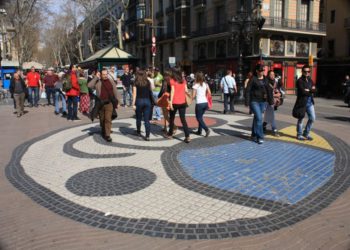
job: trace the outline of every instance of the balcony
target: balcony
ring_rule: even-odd
[[[189,0],[176,0],[176,8],[184,6],[188,6],[189,7],[190,6],[190,2],[192,1]]]
[[[163,10],[160,10],[156,12],[156,18],[159,19],[163,17],[164,15],[164,14]]]
[[[193,0],[193,6],[196,7],[205,7],[206,5],[206,0]]]
[[[344,28],[349,29],[350,29],[350,17],[346,18],[344,20]]]
[[[192,32],[191,36],[194,37],[206,36],[216,34],[227,32],[229,32],[230,31],[229,26],[227,23],[223,23],[225,24],[220,24],[215,26],[203,28],[197,30]]]
[[[174,5],[171,4],[171,5],[167,7],[165,12],[166,12],[167,15],[174,12]]]
[[[322,35],[326,33],[326,24],[323,23],[313,22],[304,21],[291,19],[278,18],[270,17],[265,17],[266,20],[263,28],[264,30],[268,29],[282,29],[286,31],[287,32],[292,30],[302,32],[300,31],[309,32],[314,32],[322,34]]]

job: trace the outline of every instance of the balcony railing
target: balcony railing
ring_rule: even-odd
[[[189,0],[176,0],[176,7],[186,6],[190,6],[190,2],[192,1]]]
[[[156,18],[158,19],[163,17],[164,15],[164,14],[163,10],[160,10],[156,12]]]
[[[225,24],[220,24],[215,26],[209,27],[204,28],[193,31],[191,35],[193,37],[205,36],[210,35],[226,32],[228,32],[230,31],[229,26],[227,23],[223,23]]]
[[[206,4],[206,0],[193,0],[193,5],[194,7],[201,6],[205,6]]]
[[[350,27],[350,17],[346,18],[344,20],[344,28],[349,29]]]
[[[172,4],[167,7],[165,12],[167,13],[165,14],[169,14],[174,12],[174,5]]]
[[[327,32],[326,31],[326,24],[323,23],[313,22],[304,21],[291,19],[278,18],[270,17],[265,17],[266,21],[265,20],[264,28],[276,28],[287,29],[303,31],[313,31],[323,33]]]

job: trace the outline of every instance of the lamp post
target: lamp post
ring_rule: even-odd
[[[254,10],[248,12],[242,4],[241,8],[237,11],[237,15],[233,16],[231,21],[232,29],[232,43],[238,45],[238,63],[237,74],[238,94],[239,96],[237,101],[242,103],[244,101],[243,70],[243,58],[246,49],[245,46],[250,46],[254,32],[258,30],[261,30],[265,20],[261,15],[261,11],[262,1],[258,0]]]

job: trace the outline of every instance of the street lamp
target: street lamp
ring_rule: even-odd
[[[243,54],[245,53],[246,47],[251,45],[253,35],[257,30],[261,30],[265,22],[265,18],[261,16],[261,8],[262,2],[258,0],[256,6],[254,10],[250,11],[245,10],[244,5],[238,10],[237,15],[233,16],[231,21],[232,29],[232,43],[238,45],[238,65],[237,74],[238,92],[239,96],[238,98],[238,102],[243,102],[244,98],[243,73]]]

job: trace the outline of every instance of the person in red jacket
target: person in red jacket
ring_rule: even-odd
[[[30,107],[34,107],[32,106],[38,107],[39,97],[39,90],[42,89],[42,86],[40,74],[35,71],[35,66],[31,67],[31,71],[27,73],[26,78],[26,82],[25,82],[28,89],[29,95],[29,99]],[[34,97],[33,99],[33,95],[34,93]]]
[[[78,99],[80,92],[80,87],[78,81],[77,73],[77,69],[75,65],[70,65],[69,71],[67,72],[66,76],[66,80],[71,82],[71,84],[72,88],[66,92],[67,99],[68,113],[67,120],[77,121],[81,121],[80,120],[77,115],[78,107]]]

